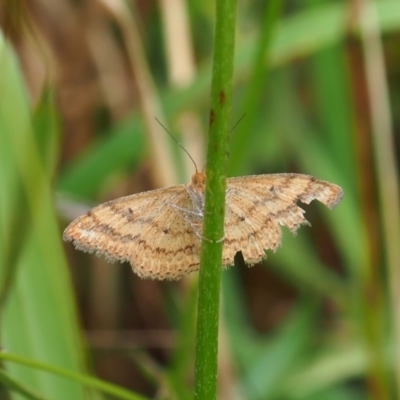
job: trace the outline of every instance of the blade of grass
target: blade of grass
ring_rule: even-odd
[[[229,333],[229,340],[232,354],[234,359],[238,362],[240,367],[251,364],[251,361],[256,358],[262,344],[248,321],[248,311],[246,307],[246,299],[243,291],[242,282],[242,278],[238,270],[241,265],[235,265],[235,267],[227,271],[222,276],[222,290],[223,300],[221,313],[224,319],[225,326]]]
[[[205,193],[203,236],[201,252],[201,260],[199,278],[199,292],[197,325],[194,399],[211,400],[216,398],[217,390],[218,323],[219,319],[220,286],[222,258],[222,252],[224,229],[226,177],[227,170],[229,130],[231,106],[236,10],[236,0],[217,0],[216,6],[215,46],[214,51],[211,94],[210,126],[207,153],[207,179]]]
[[[144,151],[143,136],[140,134],[143,128],[134,114],[133,115],[122,123],[118,124],[105,134],[105,138],[99,140],[95,143],[82,154],[70,162],[64,169],[60,175],[56,187],[58,191],[63,192],[71,193],[78,197],[85,198],[92,198],[107,176],[113,172],[118,171],[130,165],[137,165]]]
[[[42,95],[35,109],[32,122],[33,126],[33,130],[41,158],[46,172],[48,172],[49,179],[53,178],[54,171],[58,161],[58,155],[60,136],[58,128],[58,117],[53,103],[53,99],[51,90],[46,90]]]
[[[84,354],[77,323],[77,318],[60,240],[56,217],[52,205],[49,176],[52,169],[47,163],[48,171],[43,167],[42,156],[51,153],[42,142],[40,153],[35,133],[22,78],[14,54],[6,42],[0,36],[0,68],[2,72],[0,79],[0,146],[2,154],[9,153],[0,160],[2,170],[10,174],[5,180],[0,182],[2,197],[1,214],[6,217],[9,211],[20,215],[24,219],[18,218],[15,222],[22,225],[17,229],[0,221],[3,238],[25,227],[24,241],[20,237],[10,238],[14,241],[13,250],[18,256],[2,258],[0,264],[3,269],[13,269],[14,278],[9,285],[7,300],[3,309],[1,330],[2,344],[9,350],[35,356],[76,371],[82,371],[84,367]],[[82,387],[74,382],[58,380],[33,371],[5,363],[6,368],[12,377],[29,385],[46,395],[55,396],[59,399],[81,399],[85,397]],[[8,255],[9,251],[3,244],[0,256]],[[23,208],[15,210],[11,201]],[[17,195],[12,199],[7,198],[9,194]]]
[[[234,177],[242,170],[242,166],[248,155],[250,141],[249,137],[256,113],[257,115],[259,102],[265,87],[266,80],[269,75],[269,65],[264,61],[268,58],[271,44],[273,39],[273,34],[276,33],[276,24],[279,18],[283,2],[282,0],[272,0],[266,3],[263,18],[260,24],[261,28],[257,43],[248,83],[246,84],[247,88],[243,101],[240,105],[240,110],[246,113],[246,117],[238,126],[231,140],[231,157],[230,172]]]
[[[256,358],[252,360],[251,364],[246,366],[246,372],[243,378],[243,385],[246,387],[247,397],[254,399],[264,399],[273,398],[273,394],[279,390],[282,383],[302,354],[306,353],[312,339],[313,335],[315,320],[320,304],[319,300],[305,294],[299,301],[298,305],[279,327],[270,342],[265,343],[259,350]]]
[[[45,363],[10,353],[0,351],[0,359],[21,365],[25,367],[30,367],[31,369],[44,371],[51,374],[56,375],[59,377],[66,378],[71,381],[74,381],[102,391],[115,397],[120,399],[131,400],[146,400],[147,398],[127,390],[114,384],[100,380],[100,379],[86,375],[81,374],[72,370],[66,369],[58,366]],[[53,398],[60,398],[62,389],[61,388],[58,396]],[[71,397],[68,399],[75,399],[75,397]]]
[[[33,400],[47,400],[49,398],[37,393],[31,389],[11,377],[2,370],[0,370],[0,383],[11,392],[18,393],[27,398]]]
[[[140,32],[137,13],[132,12],[125,1],[121,0],[116,1],[104,0],[100,0],[105,9],[113,15],[119,27],[127,49],[128,60],[135,75],[136,84],[139,97],[139,104],[150,146],[151,156],[149,160],[151,164],[151,171],[157,187],[170,186],[177,183],[177,172],[174,167],[172,152],[166,152],[170,143],[169,138],[161,131],[158,123],[154,117],[156,116],[162,120],[165,120],[163,109],[160,99],[151,75],[149,66],[146,59],[140,36]]]
[[[400,197],[398,165],[396,158],[394,134],[392,120],[389,91],[386,74],[385,58],[376,8],[374,3],[370,1],[363,1],[358,11],[362,48],[363,48],[368,99],[370,104],[373,146],[379,198],[383,237],[383,244],[387,265],[387,284],[390,289],[392,332],[395,345],[395,371],[396,379],[394,380],[396,397],[400,397],[400,318],[398,310],[400,303],[400,249],[399,245],[400,231]],[[369,285],[372,287],[377,285],[377,280],[385,274],[380,268],[382,264],[376,270],[371,272]],[[384,355],[380,354],[381,369],[380,373],[381,385],[387,385]],[[379,345],[387,340],[386,327],[381,326],[378,335]],[[376,317],[371,322],[377,326]],[[377,296],[373,296],[373,301],[377,303]],[[367,31],[368,25],[374,27]],[[383,302],[384,293],[380,293]]]
[[[314,250],[309,242],[305,237],[305,232],[295,237],[290,232],[284,232],[283,241],[286,251],[280,251],[268,255],[267,266],[289,281],[294,285],[318,297],[325,296],[340,304],[347,301],[347,288],[344,279],[338,274],[322,263],[315,254]],[[307,266],[300,269],[299,266]]]
[[[314,358],[287,375],[285,382],[280,389],[280,398],[306,398],[314,393],[329,387],[333,385],[337,385],[350,379],[354,379],[361,378],[365,373],[368,367],[369,359],[368,353],[366,347],[358,340],[344,344],[340,343],[324,350]]]
[[[324,138],[331,151],[336,166],[341,169],[343,175],[349,175],[349,180],[356,183],[355,170],[355,165],[352,153],[352,138],[350,134],[352,127],[351,122],[351,106],[347,68],[345,54],[342,47],[336,46],[317,52],[310,60],[310,67],[311,65],[310,77],[313,92],[316,98],[315,104],[318,113],[321,126],[326,134]]]
[[[168,374],[175,388],[179,388],[181,394],[180,398],[185,398],[182,390],[186,389],[183,384],[187,378],[187,366],[191,364],[193,359],[194,341],[193,335],[195,328],[195,319],[197,303],[198,287],[197,279],[192,281],[188,282],[186,289],[184,301],[184,306],[182,305],[178,332],[177,330],[178,337],[176,341],[176,345],[172,357],[171,365],[169,369]]]

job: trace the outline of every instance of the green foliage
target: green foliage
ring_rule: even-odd
[[[233,76],[232,116],[217,132],[225,136],[244,113],[245,119],[230,134],[231,151],[228,170],[235,175],[290,171],[310,174],[342,185],[346,196],[333,212],[313,203],[306,211],[313,227],[301,229],[295,238],[285,231],[281,248],[261,265],[248,270],[241,263],[222,274],[222,355],[220,375],[228,368],[230,375],[219,380],[220,398],[311,400],[395,399],[399,383],[392,350],[400,346],[393,329],[394,311],[389,304],[389,268],[382,250],[381,209],[374,192],[373,159],[368,135],[369,117],[360,118],[358,110],[363,71],[351,75],[354,42],[359,52],[358,32],[350,22],[347,2],[306,2],[290,14],[284,2],[270,0],[266,9],[254,11],[263,2],[239,4]],[[2,366],[0,380],[14,399],[70,399],[103,398],[100,391],[116,398],[141,398],[135,393],[88,376],[88,354],[96,367],[97,353],[83,347],[74,297],[53,199],[63,206],[65,196],[96,203],[125,174],[141,170],[142,164],[154,162],[148,125],[140,109],[103,125],[103,131],[90,137],[90,145],[80,147],[73,157],[65,157],[65,148],[72,143],[71,137],[59,138],[66,118],[53,95],[57,87],[47,88],[35,110],[30,110],[25,82],[10,44],[0,37],[0,283]],[[167,282],[149,304],[139,303],[140,293],[154,293],[156,286],[131,294],[125,281],[116,303],[133,295],[144,315],[159,302],[177,336],[169,355],[149,352],[159,363],[129,353],[139,366],[148,384],[149,397],[187,399],[192,397],[197,281],[193,279],[182,292]],[[208,2],[187,2],[200,67],[188,87],[176,88],[166,82],[156,92],[167,120],[174,125],[183,113],[192,112],[204,119],[201,128],[207,131],[212,62],[209,39],[215,18]],[[388,48],[388,77],[393,96],[397,98],[398,63],[397,38],[400,27],[400,4],[390,0],[377,2],[378,24]],[[79,277],[79,312],[85,321],[91,318],[87,309],[90,267],[83,263],[73,270]],[[224,174],[225,159],[208,158],[207,169],[213,179]],[[160,34],[154,42],[147,39],[148,53],[161,57]],[[160,83],[167,75],[164,62],[150,66]],[[161,23],[158,15],[144,13],[143,35],[153,22]],[[210,220],[205,237],[219,237],[218,220]],[[119,311],[120,321],[131,320],[131,303]],[[217,280],[209,298],[217,311]],[[174,154],[166,147],[163,156],[175,163]],[[361,189],[364,184],[371,187],[369,200]],[[210,133],[211,143],[224,145]],[[207,295],[208,284],[200,283],[202,292]],[[221,167],[215,176],[211,175],[216,163]],[[94,312],[101,313],[105,305],[101,302]],[[117,36],[121,53],[124,36]],[[215,337],[215,313],[211,320]],[[109,266],[120,271],[127,266]],[[362,57],[355,56],[363,69]],[[151,185],[142,178],[144,188]]]
[[[74,300],[61,244],[50,188],[50,177],[53,166],[54,154],[53,139],[56,127],[53,123],[51,102],[44,106],[33,124],[16,59],[8,44],[0,36],[0,68],[2,72],[0,86],[0,137],[1,205],[0,214],[2,238],[0,247],[2,294],[1,314],[2,320],[1,338],[3,347],[8,351],[33,357],[77,371],[84,371],[84,355],[78,328]],[[6,368],[14,378],[48,396],[61,399],[81,399],[85,398],[83,388],[72,381],[66,381],[57,377],[50,377],[34,369],[29,369],[20,365],[5,363]],[[34,127],[40,129],[35,136]]]

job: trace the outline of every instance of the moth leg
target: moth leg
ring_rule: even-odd
[[[204,196],[201,194],[191,189],[188,185],[184,185],[185,188],[189,196],[194,209],[196,210],[199,215],[203,216],[204,206]]]
[[[203,213],[202,212],[198,212],[190,210],[187,209],[179,206],[175,204],[170,203],[169,205],[174,209],[176,210],[174,211],[178,210],[185,214],[188,214],[193,215],[193,216],[202,218],[203,217]],[[176,213],[179,215],[180,215],[178,212]]]
[[[192,221],[193,217],[200,219],[201,221],[203,217],[203,213],[198,213],[194,211],[186,209],[175,204],[169,204],[178,216],[184,220],[191,227],[193,231],[200,240],[203,239],[209,242],[213,242],[212,240],[202,235],[198,228],[195,225]],[[218,243],[223,240],[224,240],[224,238],[217,240],[217,244]]]
[[[179,206],[175,204],[168,204],[171,206],[172,210],[190,226],[196,235],[197,236],[201,239],[201,235],[199,231],[193,222],[193,219],[197,219],[201,222],[203,216],[200,214],[196,212]]]
[[[204,217],[202,208],[199,208],[195,211],[189,210],[185,208],[179,206],[171,203],[169,204],[178,216],[184,219],[192,229],[193,231],[200,240],[203,239],[209,242],[213,242],[218,243],[223,242],[225,238],[224,236],[216,241],[216,242],[206,237],[200,233],[198,229],[192,221],[193,218],[196,218],[202,221],[203,215]],[[190,191],[189,187],[187,191]]]
[[[218,243],[224,242],[225,238],[225,236],[222,237],[215,242]]]

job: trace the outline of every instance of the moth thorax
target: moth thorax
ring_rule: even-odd
[[[190,186],[195,190],[199,192],[204,192],[205,186],[206,177],[205,173],[201,172],[196,172],[192,177]]]

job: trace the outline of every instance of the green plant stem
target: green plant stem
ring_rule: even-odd
[[[207,155],[207,180],[206,184],[203,229],[203,234],[199,280],[199,291],[197,325],[194,398],[208,400],[216,399],[217,385],[218,324],[219,316],[220,277],[221,271],[224,228],[226,178],[228,155],[228,149],[233,69],[235,24],[236,18],[236,0],[217,0],[216,8],[215,44],[213,62],[211,97],[210,125]]]
[[[53,365],[48,364],[38,361],[20,356],[12,353],[0,352],[0,360],[12,362],[22,365],[51,373],[83,384],[90,387],[100,390],[105,393],[112,395],[116,398],[128,400],[146,400],[147,398],[136,394],[116,385],[106,382],[96,378],[78,373],[77,372]]]

